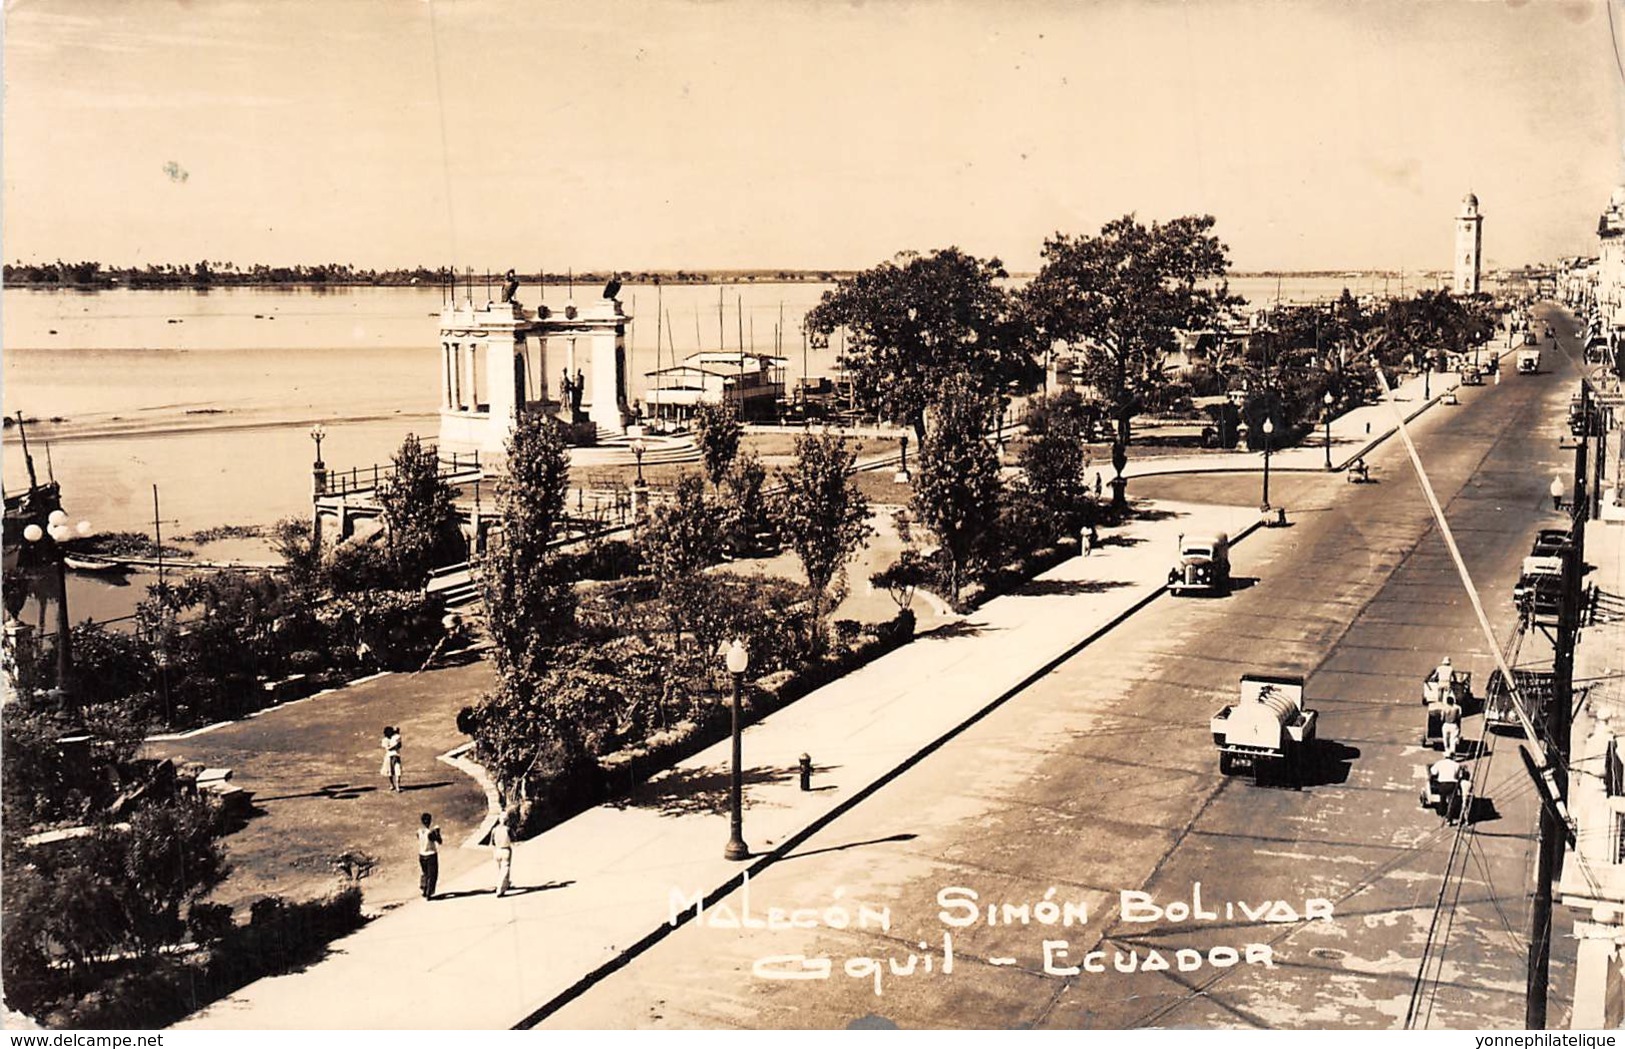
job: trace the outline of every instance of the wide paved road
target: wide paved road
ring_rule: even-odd
[[[1510,739],[1491,739],[1477,776],[1488,802],[1462,839],[1416,803],[1421,774],[1419,679],[1447,652],[1482,685],[1492,667],[1464,594],[1396,439],[1370,458],[1381,483],[1363,487],[1309,474],[1277,478],[1271,495],[1293,509],[1294,528],[1256,533],[1237,549],[1237,573],[1257,580],[1221,602],[1162,599],[940,749],[751,881],[750,914],[814,927],[733,929],[717,912],[682,927],[543,1021],[549,1027],[1373,1027],[1402,1026],[1414,1000],[1418,1027],[1521,1027],[1535,801]],[[1549,479],[1573,460],[1557,443],[1576,372],[1547,352],[1549,373],[1464,391],[1462,406],[1433,408],[1413,427],[1435,486],[1502,639],[1512,632],[1509,592],[1530,533],[1550,518]],[[1316,781],[1298,791],[1219,776],[1207,722],[1247,670],[1305,673],[1329,759]],[[1257,477],[1136,481],[1134,492],[1243,502],[1256,497]],[[987,922],[986,904],[1038,904],[1048,898],[1086,906],[1088,917],[1066,924]],[[1570,952],[1561,913],[1554,947],[1552,1024],[1566,1021]],[[973,925],[950,927],[968,909],[938,901],[944,887],[975,891],[983,914]],[[1172,911],[1148,922],[1121,908],[1123,890],[1147,893]],[[888,928],[858,921],[860,906],[889,912]],[[1187,907],[1199,882],[1202,915]],[[735,912],[747,905],[737,891],[725,901]],[[1141,969],[1154,952],[1168,967]],[[1476,717],[1465,736],[1483,735]]]

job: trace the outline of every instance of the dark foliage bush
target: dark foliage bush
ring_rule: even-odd
[[[69,986],[59,975],[45,988],[30,986],[26,997],[16,994],[18,988],[8,978],[7,997],[14,1006],[36,1013],[48,1027],[94,1029],[154,1029],[169,1025],[257,979],[288,972],[318,960],[332,941],[362,926],[360,888],[350,886],[326,898],[296,903],[270,896],[252,905],[248,925],[232,925],[229,906],[206,904],[194,905],[189,924],[207,949],[185,957],[161,956],[146,960],[110,962],[95,971],[96,983],[88,988]]]

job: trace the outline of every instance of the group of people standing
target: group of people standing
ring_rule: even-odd
[[[441,830],[435,824],[431,813],[425,812],[420,815],[420,825],[417,830],[417,853],[420,866],[420,892],[425,900],[434,899],[437,893],[439,871],[438,851],[444,840]],[[496,896],[506,896],[511,888],[512,842],[505,815],[497,820],[489,839],[497,869]],[[385,726],[381,744],[385,757],[379,774],[389,778],[391,792],[400,793],[403,767],[402,754],[403,737],[399,727]]]

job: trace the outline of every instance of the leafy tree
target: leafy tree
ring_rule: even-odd
[[[725,477],[727,496],[722,508],[727,549],[735,556],[750,556],[758,552],[764,535],[772,532],[774,525],[765,489],[767,472],[758,455],[752,450],[737,458]]]
[[[1043,515],[1045,530],[1050,538],[1076,533],[1089,516],[1093,503],[1084,473],[1085,445],[1082,425],[1074,414],[1053,413],[1041,433],[1028,442],[1020,457],[1024,486],[1031,491]]]
[[[1186,216],[1145,226],[1130,215],[1108,222],[1097,236],[1059,234],[1045,241],[1042,270],[1023,292],[1024,307],[1042,342],[1061,340],[1081,350],[1084,375],[1103,400],[1116,426],[1112,459],[1121,476],[1132,434],[1131,422],[1164,379],[1162,355],[1175,348],[1178,331],[1209,327],[1223,310],[1236,303],[1225,284],[1212,285],[1229,271],[1228,248],[1210,233],[1216,222],[1211,216]],[[1113,506],[1119,513],[1127,509],[1125,481],[1119,476],[1113,483]]]
[[[290,518],[279,520],[272,528],[273,549],[281,559],[286,569],[285,576],[295,590],[311,593],[325,586],[322,551],[312,522],[306,518]]]
[[[723,480],[738,455],[744,428],[738,414],[731,405],[703,403],[696,407],[693,419],[696,441],[700,447],[705,473],[719,492]]]
[[[779,473],[781,490],[776,502],[777,530],[802,563],[811,596],[815,648],[820,641],[825,598],[835,574],[856,554],[873,531],[868,522],[869,506],[850,475],[856,456],[838,435],[826,433],[819,435],[805,435],[797,439],[795,464]]]
[[[334,594],[339,595],[395,589],[401,582],[397,574],[389,551],[378,543],[365,539],[353,539],[335,546],[323,560],[320,574]]]
[[[667,609],[674,637],[674,650],[680,648],[681,633],[694,619],[705,598],[705,590],[695,583],[702,570],[720,560],[722,548],[721,516],[716,506],[706,500],[703,481],[698,475],[686,474],[680,478],[671,501],[658,507],[638,534],[645,566],[656,581],[661,598]]]
[[[870,581],[873,586],[885,590],[897,605],[900,612],[910,609],[916,590],[928,581],[930,574],[929,566],[914,548],[908,547],[901,551],[897,560],[881,571],[871,575]]]
[[[438,457],[434,449],[424,447],[415,435],[408,435],[393,458],[393,468],[389,480],[380,485],[378,495],[387,532],[390,560],[399,579],[401,589],[416,589],[425,586],[431,570],[452,550],[457,523],[452,490],[439,475]]]
[[[913,506],[920,520],[937,536],[948,567],[949,599],[957,605],[966,573],[983,551],[998,517],[1001,492],[1000,466],[989,439],[1000,413],[998,401],[965,378],[949,379],[932,410],[932,425],[922,445]]]
[[[48,1002],[48,981],[40,979],[53,959],[65,963],[70,988],[120,953],[151,960],[161,948],[180,942],[185,932],[183,909],[220,883],[228,869],[218,838],[218,814],[211,801],[182,795],[143,805],[128,817],[128,828],[114,827],[108,817],[95,822],[90,835],[46,847],[15,844],[6,850],[7,926],[3,949],[3,969],[8,995],[16,1005],[15,989],[22,987]]]
[[[480,563],[487,622],[499,674],[512,689],[521,690],[538,682],[557,645],[567,638],[572,627],[575,604],[574,590],[551,546],[562,530],[570,464],[559,425],[538,411],[521,415],[507,441],[507,468],[497,484],[497,502],[503,517],[503,529]]]
[[[837,283],[806,316],[808,331],[825,337],[842,326],[847,332],[845,360],[860,395],[887,417],[911,425],[922,442],[926,432],[926,410],[940,385],[952,376],[965,375],[984,393],[1001,393],[1010,382],[1030,380],[1034,367],[1019,318],[1007,293],[996,283],[1009,276],[999,259],[980,260],[951,247],[925,255],[909,252]]]
[[[141,748],[149,724],[144,715],[124,703],[87,704],[72,719],[38,695],[24,694],[0,708],[6,752],[4,762],[0,762],[0,796],[4,803],[2,825],[7,834],[24,834],[37,826],[80,821],[112,801],[119,779],[119,769],[127,765]],[[86,732],[99,742],[95,746],[72,752],[57,743],[61,738]]]
[[[551,669],[541,671],[534,681],[519,681],[517,675],[499,675],[495,688],[483,698],[467,719],[459,718],[460,727],[472,731],[478,741],[481,762],[492,773],[508,802],[518,804],[521,831],[533,831],[539,823],[562,814],[548,807],[553,800],[567,797],[589,780],[594,766],[585,734],[576,720],[581,692],[573,689],[565,696],[546,687],[570,683],[569,674],[555,675]]]

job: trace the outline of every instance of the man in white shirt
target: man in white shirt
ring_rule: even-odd
[[[498,873],[496,892],[497,897],[504,897],[510,888],[512,855],[512,843],[505,816],[499,818],[491,832],[490,841]]]
[[[421,870],[420,887],[423,897],[427,900],[434,898],[438,879],[438,847],[443,841],[440,829],[434,826],[431,814],[426,812],[420,816],[421,825],[417,832],[418,846],[418,856]]]

